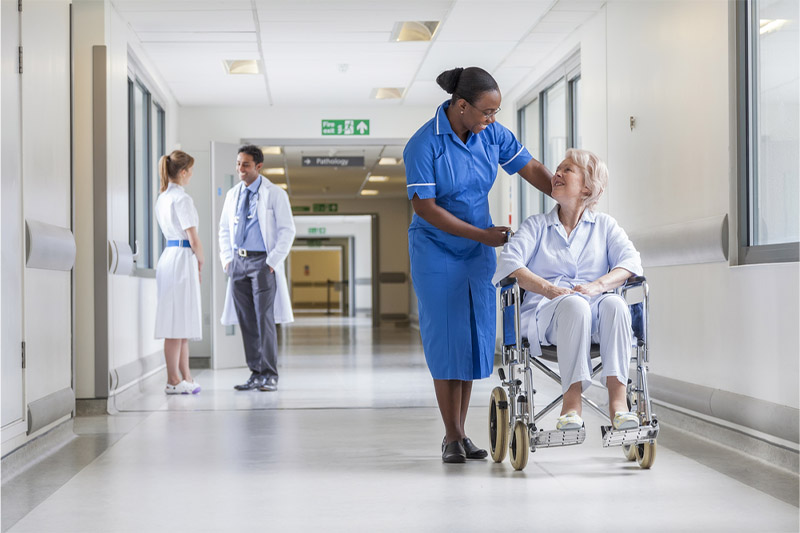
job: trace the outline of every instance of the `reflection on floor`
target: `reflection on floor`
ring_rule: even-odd
[[[782,497],[781,483],[796,483],[796,476],[777,475],[778,486],[764,488],[763,477],[770,467],[665,426],[653,470],[645,471],[626,461],[618,448],[603,449],[600,444],[600,417],[586,409],[587,441],[581,446],[536,451],[524,472],[515,472],[508,462],[472,461],[462,465],[442,465],[439,448],[443,431],[416,330],[392,327],[373,329],[368,320],[303,318],[283,332],[279,392],[235,392],[231,386],[248,378],[247,369],[198,372],[204,391],[197,397],[164,397],[162,376],[149,380],[143,393],[117,405],[120,415],[76,420],[76,430],[85,443],[104,438],[105,453],[64,449],[3,486],[3,530],[14,532],[126,532],[263,530],[268,531],[621,531],[798,531],[797,487],[791,486],[795,498]],[[480,445],[487,446],[488,395],[497,377],[475,383],[467,432]],[[741,465],[747,461],[762,473],[759,489],[692,459],[694,447]],[[554,387],[539,379],[537,386],[543,404]],[[543,424],[554,425],[554,413]]]

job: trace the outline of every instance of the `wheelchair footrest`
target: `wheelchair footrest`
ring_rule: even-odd
[[[542,431],[535,432],[531,437],[531,448],[537,448],[574,445],[583,444],[586,435],[585,426],[578,429]]]
[[[659,429],[657,425],[648,425],[626,430],[615,430],[610,426],[601,426],[601,430],[603,441],[603,447],[631,445],[652,441],[656,439]]]

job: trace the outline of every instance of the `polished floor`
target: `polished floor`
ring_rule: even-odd
[[[390,326],[373,329],[369,321],[304,317],[283,331],[280,389],[277,393],[233,391],[232,386],[248,377],[245,369],[197,372],[204,392],[193,397],[164,397],[161,374],[149,380],[140,393],[123,395],[116,404],[119,415],[75,419],[76,440],[2,485],[3,532],[51,532],[408,531],[466,532],[479,531],[798,531],[797,477],[668,426],[663,427],[655,465],[648,471],[624,460],[620,449],[600,447],[600,417],[586,410],[587,440],[582,446],[536,451],[525,470],[516,473],[508,462],[473,461],[460,465],[442,464],[439,447],[443,432],[416,330]],[[486,422],[489,393],[498,378],[475,382],[467,431],[480,446],[488,445]],[[538,378],[537,405],[555,388]],[[554,414],[544,424],[554,424]]]

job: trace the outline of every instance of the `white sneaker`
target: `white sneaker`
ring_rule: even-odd
[[[612,423],[615,430],[625,430],[634,429],[639,427],[639,419],[636,413],[632,412],[616,412]]]
[[[198,381],[193,379],[192,383],[184,380],[184,381],[190,389],[190,393],[193,394],[197,394],[201,391],[201,387]]]
[[[582,418],[578,415],[576,411],[572,410],[561,416],[557,419],[556,430],[578,430],[583,426],[583,422]]]
[[[186,394],[192,394],[193,386],[185,381],[181,381],[178,385],[171,385],[168,383],[165,387],[165,393],[169,395]]]

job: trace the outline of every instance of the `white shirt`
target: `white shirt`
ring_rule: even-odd
[[[526,267],[535,274],[560,287],[572,288],[577,285],[592,282],[615,268],[623,268],[638,276],[643,274],[640,256],[625,232],[610,215],[585,209],[578,223],[568,237],[558,217],[558,205],[548,213],[535,215],[526,219],[517,231],[503,247],[492,282],[496,284],[519,268]],[[520,309],[524,333],[527,327],[527,335],[535,355],[538,350],[534,343],[540,341],[539,329],[548,326],[555,306],[545,305],[551,301],[540,294],[527,291]],[[593,303],[599,295],[589,300]],[[541,328],[536,327],[538,321]]]

